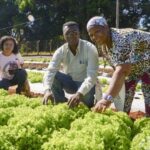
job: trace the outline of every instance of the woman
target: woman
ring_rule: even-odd
[[[150,117],[150,33],[138,30],[132,29],[119,29],[109,28],[105,18],[97,16],[90,19],[87,24],[87,30],[90,37],[93,42],[98,46],[100,46],[103,54],[110,64],[114,66],[115,70],[113,74],[112,79],[107,92],[103,94],[103,98],[94,106],[94,111],[101,112],[108,108],[113,100],[118,94],[124,82],[125,82],[126,93],[125,98],[124,111],[128,113],[130,112],[132,102],[134,97],[136,85],[140,79],[142,82],[142,89],[145,101],[145,107],[146,115]]]
[[[17,43],[15,39],[13,37],[9,36],[5,36],[1,38],[0,43],[1,48],[2,52],[0,54],[0,79],[1,77],[0,84],[0,88],[2,88],[6,90],[8,90],[10,86],[17,85],[16,93],[21,94],[25,89],[27,96],[30,92],[29,91],[28,81],[27,83],[27,74],[25,70],[21,68],[24,62],[23,59],[20,54],[17,47]],[[27,86],[28,88],[26,88]]]

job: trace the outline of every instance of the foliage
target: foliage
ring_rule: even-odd
[[[61,128],[65,128],[69,129],[70,127],[71,122],[72,122],[79,117],[83,117],[86,112],[87,114],[88,108],[83,105],[81,105],[77,108],[73,109],[69,109],[69,107],[65,104],[61,104],[56,106],[52,106],[51,104],[47,106],[44,106],[40,104],[40,99],[38,98],[32,98],[30,99],[24,96],[17,95],[9,96],[11,95],[6,95],[4,96],[0,96],[0,137],[1,135],[0,144],[0,149],[10,149],[15,150],[13,149],[21,150],[25,147],[28,149],[34,149],[36,150],[41,149],[41,145],[49,138],[54,130],[58,130]],[[2,91],[0,90],[2,94],[3,90]]]
[[[8,95],[4,90],[0,90],[1,95],[0,96],[0,149],[5,150],[22,150],[25,148],[31,150],[88,150],[128,150],[141,150],[145,150],[149,149],[150,131],[150,118],[144,118],[137,120],[133,123],[126,113],[120,112],[114,112],[108,108],[104,113],[95,113],[90,111],[84,104],[80,104],[78,107],[71,109],[65,103],[53,106],[52,104],[46,105],[41,105],[40,98],[28,98],[24,96],[18,95]]]
[[[143,132],[145,130],[150,130],[150,118],[144,118],[140,119],[136,121],[135,120],[134,127],[134,134],[136,134],[138,132]]]
[[[132,122],[128,117],[127,115],[123,115],[122,117],[116,116],[116,114],[111,111],[109,111],[105,113],[100,115],[101,114],[92,113],[90,112],[85,115],[84,119],[81,118],[77,119],[73,122],[72,121],[71,127],[68,131],[63,129],[59,131],[55,131],[52,135],[52,138],[49,138],[49,141],[45,143],[41,148],[45,150],[52,149],[60,150],[58,149],[67,150],[75,150],[79,149],[86,150],[86,149],[93,150],[91,149],[98,150],[110,149],[115,150],[125,150],[129,149],[130,145],[131,128]],[[130,122],[129,124],[125,122],[121,119],[125,118]]]
[[[143,132],[136,135],[133,140],[131,146],[131,150],[148,150],[150,147],[150,131],[148,130],[144,130]]]
[[[14,32],[15,31],[13,35],[20,41],[21,36],[20,29],[24,29],[24,34],[23,36],[24,40],[32,41],[39,40],[43,40],[56,39],[56,43],[60,39],[60,35],[62,35],[62,26],[64,22],[71,20],[77,21],[79,23],[81,31],[81,36],[88,39],[86,28],[86,24],[90,17],[104,14],[108,21],[111,27],[115,27],[115,16],[116,0],[109,1],[111,0],[79,0],[81,1],[75,0],[64,0],[60,1],[56,0],[43,0],[45,1],[37,0],[1,0],[0,3],[0,29],[3,28],[0,31],[1,36],[7,34],[11,34],[13,28]],[[149,8],[150,4],[148,0],[143,0],[140,5],[142,9],[142,13],[139,15],[135,12],[128,14],[130,15],[125,15],[122,13],[123,9],[128,9],[132,7],[131,3],[125,0],[121,0],[120,3],[120,28],[129,27],[137,28],[137,23],[140,17],[144,15],[148,15],[150,12]],[[28,15],[33,15],[36,20],[33,22],[29,22]],[[147,30],[149,31],[149,26]]]
[[[42,82],[43,78],[43,73],[38,72],[34,72],[30,71],[28,73],[28,78],[31,83],[35,83]]]
[[[135,135],[131,144],[131,150],[137,149],[135,150],[148,150],[150,147],[150,118],[143,118],[141,119],[140,119],[136,121],[135,121],[134,125],[134,129],[133,131],[134,135]]]
[[[141,83],[138,83],[136,87],[136,91],[139,91],[137,92],[141,91]]]
[[[100,81],[101,84],[104,85],[108,85],[109,84],[108,79],[104,78],[101,78]]]

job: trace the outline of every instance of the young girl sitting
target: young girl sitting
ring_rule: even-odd
[[[17,47],[17,43],[15,39],[13,37],[9,36],[5,36],[1,38],[0,42],[0,46],[2,51],[0,53],[0,88],[2,88],[6,90],[8,90],[10,86],[17,85],[16,92],[18,94],[22,94],[20,93],[25,91],[23,90],[26,90],[25,95],[29,95],[30,91],[29,86],[27,80],[27,75],[26,71],[22,68],[24,62],[23,59],[20,54]]]

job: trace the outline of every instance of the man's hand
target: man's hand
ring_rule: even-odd
[[[94,107],[94,108],[91,109],[95,112],[104,112],[106,109],[107,108],[110,106],[111,102],[104,99],[103,99],[99,101],[98,101]]]
[[[47,90],[46,90],[42,101],[43,105],[47,105],[48,103],[49,98],[50,99],[53,100],[52,93],[51,91]]]
[[[75,94],[69,99],[68,104],[70,108],[72,108],[76,106],[78,106],[78,105],[80,102],[81,100],[82,102],[83,96],[82,94],[77,92],[76,94]]]

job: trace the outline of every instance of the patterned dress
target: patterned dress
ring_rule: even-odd
[[[114,66],[122,64],[132,64],[131,72],[129,76],[127,77],[125,82],[126,90],[126,96],[125,100],[124,109],[125,112],[129,112],[131,108],[131,106],[135,92],[135,89],[137,84],[141,79],[142,85],[142,91],[144,96],[145,102],[145,106],[149,105],[149,109],[150,107],[150,33],[138,30],[132,29],[126,28],[128,29],[117,29],[111,28],[111,32],[112,40],[113,45],[111,49],[107,49],[105,52],[106,56],[110,63]]]

